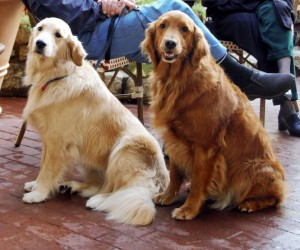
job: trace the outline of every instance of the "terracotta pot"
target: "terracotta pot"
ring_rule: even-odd
[[[0,91],[2,85],[3,79],[7,72],[7,68],[9,67],[9,61],[14,43],[20,22],[20,20],[24,7],[23,3],[19,0],[0,0],[0,42],[5,46],[5,50],[0,56]]]

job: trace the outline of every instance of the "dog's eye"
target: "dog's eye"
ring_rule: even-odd
[[[43,27],[42,29],[42,26],[40,26],[36,29],[38,29],[38,31],[42,31]]]
[[[183,32],[188,32],[189,31],[188,27],[184,26],[181,28]]]
[[[163,29],[167,26],[163,23],[161,23],[159,27],[162,29]]]
[[[55,35],[57,38],[61,38],[62,37],[60,33],[58,32],[56,32]]]

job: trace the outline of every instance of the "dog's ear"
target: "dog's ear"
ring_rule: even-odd
[[[146,29],[145,34],[145,38],[143,42],[141,44],[141,49],[142,53],[147,55],[150,57],[152,65],[155,67],[158,64],[159,60],[158,55],[156,50],[155,41],[155,36],[156,32],[155,27],[155,23],[153,22],[151,23],[150,23],[148,28]]]
[[[81,43],[76,36],[70,36],[70,38],[68,41],[68,46],[70,50],[71,57],[74,63],[78,66],[82,66],[83,64],[84,59],[86,56],[87,55]]]
[[[194,48],[191,52],[191,64],[196,67],[199,65],[200,59],[204,57],[209,54],[209,47],[207,42],[205,39],[203,34],[197,26],[194,26],[193,49]]]

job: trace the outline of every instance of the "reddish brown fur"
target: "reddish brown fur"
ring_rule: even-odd
[[[166,152],[170,158],[170,173],[171,181],[166,191],[156,196],[155,203],[163,205],[169,205],[175,201],[180,187],[185,177],[191,181],[190,192],[184,205],[173,211],[173,217],[177,219],[191,219],[196,216],[205,200],[209,198],[215,200],[214,207],[221,209],[228,207],[238,206],[240,210],[250,212],[270,206],[277,206],[283,201],[285,193],[284,171],[274,154],[267,134],[252,108],[247,98],[226,76],[220,66],[216,64],[210,53],[208,45],[202,33],[188,16],[178,11],[172,11],[163,15],[155,22],[150,25],[146,32],[146,37],[141,46],[142,50],[148,54],[153,64],[152,81],[152,89],[153,97],[151,107],[153,115],[153,126],[161,135],[164,141]],[[175,50],[178,55],[172,64],[161,59],[165,49],[163,40],[170,36],[178,42]]]

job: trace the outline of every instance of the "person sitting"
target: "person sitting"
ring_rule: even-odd
[[[259,69],[268,72],[292,73],[295,77],[295,68],[293,54],[293,24],[294,20],[293,5],[292,1],[264,0],[243,1],[243,0],[220,1],[214,0],[202,0],[203,6],[207,7],[207,16],[211,18],[211,22],[208,23],[208,27],[217,38],[221,40],[228,40],[233,42],[252,55],[257,59],[257,65]],[[278,116],[278,124],[279,130],[288,130],[290,135],[300,137],[300,121],[292,101],[298,99],[295,81],[291,96],[285,95],[278,97],[273,100],[274,105],[280,105],[280,110]]]
[[[223,67],[225,71],[249,98],[258,98],[260,97],[270,99],[283,94],[289,89],[294,81],[294,77],[290,74],[279,74],[267,73],[250,69],[240,64],[228,55],[225,47],[218,41],[201,21],[187,4],[180,0],[171,0],[169,1],[159,0],[150,4],[136,7],[134,0],[69,0],[22,0],[29,11],[39,20],[49,17],[56,17],[61,19],[68,23],[74,35],[76,35],[83,45],[88,54],[88,59],[103,59],[105,52],[104,50],[108,35],[109,27],[113,16],[119,15],[115,21],[115,25],[113,30],[111,46],[111,58],[116,58],[124,56],[132,60],[139,62],[148,62],[147,59],[140,50],[140,43],[144,40],[145,36],[144,32],[148,24],[154,21],[160,16],[166,12],[172,10],[180,10],[190,16],[198,27],[202,30],[210,46],[211,52],[215,59]],[[124,15],[120,15],[126,6],[127,8]]]

